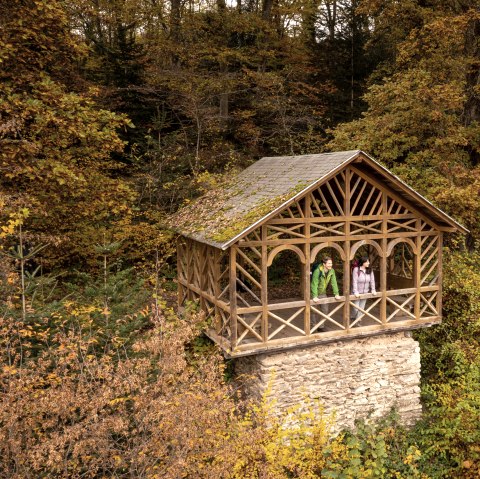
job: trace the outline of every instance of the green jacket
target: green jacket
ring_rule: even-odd
[[[312,274],[311,285],[311,292],[312,298],[316,297],[320,295],[325,294],[328,286],[330,284],[334,295],[337,296],[339,295],[339,291],[337,283],[335,271],[333,268],[329,270],[325,278],[324,267],[322,263],[321,265],[314,270]]]

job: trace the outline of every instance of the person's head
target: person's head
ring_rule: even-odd
[[[360,266],[364,268],[369,268],[370,266],[370,261],[368,256],[362,256],[359,261]]]
[[[332,269],[333,265],[333,262],[331,257],[327,256],[323,258],[322,261],[324,268],[324,269],[328,270]]]

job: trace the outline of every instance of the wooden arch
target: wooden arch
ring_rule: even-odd
[[[333,242],[325,242],[327,243],[322,243],[317,245],[311,250],[310,257],[310,263],[313,263],[318,253],[323,249],[328,248],[332,248],[336,250],[339,254],[343,262],[344,261],[345,263],[345,259],[346,259],[344,250],[337,244]]]
[[[269,254],[267,260],[267,267],[271,266],[273,262],[273,260],[278,253],[284,250],[290,250],[296,253],[299,257],[301,262],[304,264],[306,263],[306,259],[304,254],[301,249],[296,246],[292,245],[282,245],[275,247]]]
[[[394,247],[398,244],[403,242],[409,244],[412,249],[413,254],[417,255],[417,248],[414,242],[409,238],[396,238],[388,243],[386,254],[387,257],[391,255],[392,252]]]
[[[385,253],[377,242],[373,240],[363,240],[356,242],[352,247],[350,252],[350,256],[349,260],[353,260],[358,249],[362,246],[367,245],[367,244],[372,246],[376,249],[379,254],[380,257],[384,257]]]

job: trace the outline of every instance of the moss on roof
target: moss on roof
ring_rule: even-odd
[[[170,226],[174,229],[179,231],[186,236],[195,237],[209,243],[220,246],[232,239],[292,198],[299,192],[306,188],[310,184],[299,179],[285,194],[265,198],[250,209],[239,208],[235,203],[236,196],[240,202],[242,194],[248,186],[243,179],[236,177],[227,181],[217,189],[212,190],[202,197],[196,200],[172,216]]]
[[[261,202],[254,208],[243,213],[231,218],[226,218],[230,224],[226,225],[225,222],[214,231],[210,231],[210,238],[217,243],[225,243],[238,235],[263,218],[293,197],[309,185],[304,182],[299,182],[296,186],[286,193],[273,198],[268,198]]]

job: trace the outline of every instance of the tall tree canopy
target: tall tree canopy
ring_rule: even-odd
[[[357,1],[325,1],[299,0],[292,3],[283,0],[243,1],[228,5],[224,2],[198,2],[121,0],[114,2],[84,0],[67,3],[71,26],[89,46],[89,55],[81,67],[85,79],[102,86],[104,105],[116,111],[127,113],[137,127],[123,136],[129,143],[125,159],[136,178],[143,197],[164,208],[180,201],[196,186],[184,179],[190,176],[196,177],[204,171],[218,172],[231,165],[241,165],[266,154],[303,153],[324,148],[327,128],[334,126],[336,122],[358,116],[364,103],[360,100],[366,79],[374,67],[379,51],[364,49],[371,33],[368,16],[356,11]]]
[[[374,41],[385,41],[392,53],[391,60],[383,69],[391,74],[380,79],[378,72],[365,97],[368,107],[362,118],[339,126],[329,147],[334,148],[358,147],[368,151],[391,167],[407,181],[431,198],[441,207],[461,220],[473,233],[471,240],[479,234],[478,219],[480,212],[480,170],[479,165],[480,139],[478,83],[480,63],[478,41],[479,15],[474,2],[431,2],[421,6],[416,2],[384,3],[365,1],[362,8],[373,16],[378,27]]]
[[[115,223],[117,216],[128,211],[134,197],[133,190],[123,181],[116,177],[122,166],[112,155],[123,151],[124,144],[117,134],[118,129],[130,124],[125,117],[97,107],[95,90],[87,89],[76,72],[76,63],[84,52],[83,45],[69,32],[67,17],[59,1],[16,0],[12,8],[12,2],[1,2],[2,39],[0,45],[0,116],[1,120],[0,135],[1,194],[7,207],[2,210],[3,215],[21,207],[30,211],[28,228],[32,242],[55,243],[55,256],[61,260],[87,257],[93,243],[101,240],[99,232]]]

